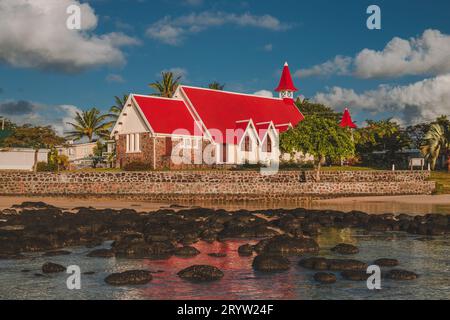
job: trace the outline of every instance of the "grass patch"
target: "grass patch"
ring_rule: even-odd
[[[382,169],[370,167],[354,166],[333,166],[329,167],[327,166],[325,167],[321,167],[322,171],[369,171],[384,170]]]
[[[450,194],[450,173],[446,171],[432,171],[431,174],[430,180],[436,182],[436,194]]]

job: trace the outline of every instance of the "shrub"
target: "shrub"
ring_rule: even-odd
[[[57,165],[55,164],[44,162],[38,162],[37,165],[37,172],[56,172],[57,170]]]
[[[151,168],[150,164],[136,161],[132,162],[131,162],[125,165],[123,168],[124,171],[146,171],[151,170]]]

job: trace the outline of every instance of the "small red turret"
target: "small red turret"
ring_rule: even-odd
[[[279,92],[280,98],[285,99],[292,99],[293,101],[293,93],[299,90],[294,86],[294,85],[289,68],[287,61],[284,65],[280,81],[278,87],[274,91]]]
[[[357,128],[356,124],[353,122],[349,111],[348,108],[345,108],[342,119],[340,125],[341,127],[346,128]]]

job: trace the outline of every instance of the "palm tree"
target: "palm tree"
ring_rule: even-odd
[[[172,98],[176,90],[180,83],[181,76],[179,76],[175,78],[173,73],[171,72],[162,72],[162,81],[157,81],[153,83],[150,83],[149,86],[157,91],[157,93],[153,94],[159,96],[168,98]]]
[[[435,169],[437,160],[440,154],[444,154],[447,160],[447,170],[450,170],[450,125],[444,121],[440,121],[438,120],[430,126],[429,131],[425,135],[421,148],[420,148],[422,153],[430,163],[432,169]]]
[[[122,111],[123,107],[128,99],[128,95],[127,94],[123,94],[122,98],[118,96],[116,96],[114,97],[115,101],[115,105],[111,106],[110,110],[110,117],[115,118],[116,121],[118,117]]]
[[[82,111],[82,113],[77,112],[75,118],[75,123],[66,123],[72,126],[74,130],[67,133],[66,138],[74,140],[79,140],[85,137],[87,137],[90,143],[94,140],[94,137],[103,138],[109,137],[109,132],[108,130],[111,126],[111,122],[104,122],[109,116],[108,114],[100,115],[100,111],[95,108],[91,108],[93,109],[86,111]]]
[[[121,113],[124,106],[128,99],[128,95],[124,93],[122,97],[116,96],[114,97],[115,101],[115,105],[111,106],[108,116],[111,120],[107,123],[110,125],[111,129],[117,121],[118,118]]]
[[[208,85],[209,90],[210,89],[223,91],[221,90],[224,90],[225,84],[221,84],[216,81],[213,82]]]

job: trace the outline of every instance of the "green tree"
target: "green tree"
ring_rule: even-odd
[[[59,154],[59,153],[56,147],[52,146],[52,147],[48,155],[48,166],[50,166],[56,168],[56,171],[60,171],[62,169],[64,170],[68,168],[70,162],[68,156]]]
[[[155,95],[168,98],[172,98],[177,88],[180,84],[181,76],[175,77],[173,73],[171,72],[162,72],[162,81],[157,81],[148,85],[152,88],[157,92],[152,95]]]
[[[73,127],[73,131],[68,132],[66,136],[67,139],[71,139],[75,141],[83,139],[85,137],[91,142],[96,138],[109,138],[109,129],[111,126],[111,122],[105,122],[109,116],[108,114],[100,115],[100,111],[95,108],[93,108],[87,111],[77,112],[75,118],[75,123],[68,122],[69,125]]]
[[[295,103],[296,103],[297,108],[301,111],[303,115],[307,118],[312,115],[314,115],[325,118],[332,119],[337,122],[339,122],[344,114],[334,111],[333,109],[322,104],[310,102],[307,98],[302,101],[298,98]]]
[[[422,145],[425,135],[429,130],[431,125],[430,123],[420,123],[422,124],[412,125],[407,127],[406,129],[406,133],[410,139],[411,143],[410,147],[413,149],[420,149]]]
[[[432,169],[435,170],[438,157],[442,154],[446,157],[447,163],[447,170],[450,170],[450,123],[446,117],[440,117],[433,123],[431,125],[427,133],[425,134],[421,148],[420,148],[422,153],[429,162]]]
[[[110,117],[116,118],[115,119],[116,121],[122,111],[125,104],[128,99],[128,95],[124,93],[122,97],[118,96],[115,96],[114,99],[115,101],[115,105],[111,106],[110,110]]]
[[[283,152],[293,153],[299,150],[305,154],[309,154],[314,156],[317,167],[317,180],[320,180],[320,172],[322,162],[329,158],[337,160],[343,157],[349,157],[354,155],[355,147],[349,132],[338,125],[336,121],[328,118],[320,117],[316,115],[311,115],[301,122],[294,128],[289,130],[281,135],[280,140],[280,147]]]
[[[0,147],[5,146],[4,143],[4,138],[5,140],[8,136],[12,135],[17,126],[16,124],[12,122],[8,119],[1,116],[0,117]]]
[[[93,163],[93,168],[96,168],[98,164],[104,161],[105,161],[103,154],[106,152],[107,148],[106,144],[101,143],[103,142],[97,141],[97,143],[95,147],[93,149],[93,155],[91,156]]]
[[[386,153],[386,161],[394,159],[397,152],[407,147],[412,143],[406,131],[401,128],[399,124],[389,119],[376,121],[372,120],[366,120],[367,126],[356,130],[355,133],[356,150],[358,154],[363,155],[372,153],[376,151],[382,151]]]
[[[209,89],[218,90],[222,91],[223,89],[224,91],[225,85],[226,84],[220,84],[219,82],[215,81],[211,83],[208,86]]]
[[[33,148],[35,151],[33,169],[35,172],[37,168],[38,153],[39,149],[46,148],[51,148],[57,145],[63,144],[65,141],[65,139],[57,135],[51,126],[33,126],[29,124],[26,124],[21,126],[16,127],[13,134],[5,138],[3,142],[5,146],[10,147]]]

